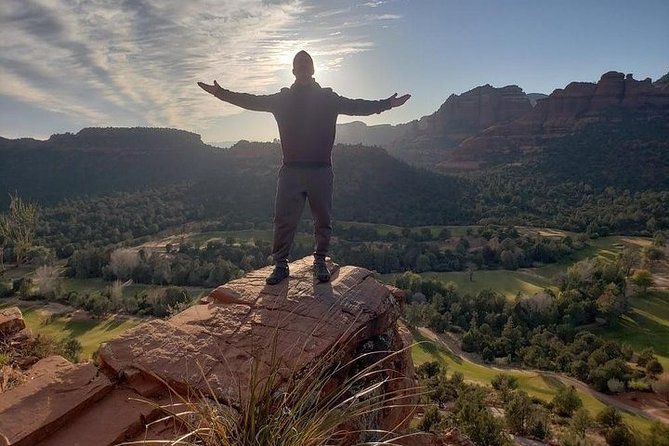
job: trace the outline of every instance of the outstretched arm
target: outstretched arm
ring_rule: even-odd
[[[279,94],[267,95],[256,95],[244,93],[238,93],[222,88],[214,79],[214,85],[209,85],[199,81],[198,84],[203,90],[224,101],[248,110],[273,112],[279,99]]]
[[[408,93],[400,97],[396,93],[389,98],[382,100],[375,100],[351,99],[339,96],[337,96],[338,106],[338,113],[347,115],[364,116],[382,112],[402,105],[411,97]]]

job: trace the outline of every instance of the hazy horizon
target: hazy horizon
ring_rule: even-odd
[[[264,0],[170,2],[146,0],[122,3],[100,0],[84,3],[67,0],[5,1],[0,16],[3,32],[0,61],[0,135],[8,138],[26,137],[45,138],[54,133],[75,132],[85,127],[134,126],[171,127],[199,133],[205,141],[272,140],[279,136],[272,115],[245,111],[210,97],[196,86],[197,81],[213,82],[213,78],[230,90],[262,94],[272,93],[292,83],[291,60],[296,51],[304,48],[314,56],[317,82],[346,96],[380,100],[396,92],[414,95],[404,107],[371,117],[341,117],[339,123],[360,120],[370,125],[404,123],[432,113],[452,94],[460,94],[485,83],[498,87],[516,83],[527,93],[549,93],[574,81],[596,82],[603,73],[613,70],[655,80],[669,71],[668,44],[669,2],[648,0],[637,3],[574,1],[551,4],[523,0],[501,3],[489,1],[383,0],[370,1]]]

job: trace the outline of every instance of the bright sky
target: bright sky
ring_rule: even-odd
[[[434,112],[452,92],[458,94],[485,83],[500,87],[515,83],[528,92],[548,93],[573,81],[596,81],[606,71],[615,70],[655,79],[669,72],[669,0],[558,0],[59,0],[2,0],[0,7],[0,136],[47,138],[51,133],[75,132],[86,126],[150,126],[179,128],[200,133],[205,141],[270,140],[278,135],[273,118],[268,114],[244,111],[207,95],[195,85],[198,80],[210,82],[214,79],[230,90],[266,94],[292,84],[291,63],[294,53],[303,48],[312,54],[316,64],[316,80],[345,96],[381,99],[395,92],[413,94],[406,106],[361,120],[369,124],[406,122]],[[340,123],[360,118],[340,118]]]

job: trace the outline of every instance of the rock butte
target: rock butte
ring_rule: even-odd
[[[44,358],[29,371],[30,380],[0,395],[0,432],[12,446],[111,445],[120,442],[174,437],[174,428],[156,423],[147,431],[145,424],[165,414],[155,406],[171,401],[165,382],[176,392],[196,390],[233,406],[246,397],[250,372],[256,363],[261,377],[267,374],[270,366],[278,368],[281,378],[302,370],[334,351],[337,360],[345,361],[371,351],[399,352],[386,357],[383,372],[377,379],[388,378],[384,390],[399,394],[404,407],[390,406],[352,428],[406,431],[414,410],[416,379],[408,346],[412,337],[397,324],[402,296],[399,290],[383,285],[365,268],[332,265],[333,275],[331,283],[319,283],[312,278],[310,257],[291,263],[291,276],[279,285],[267,286],[264,282],[270,268],[255,271],[215,289],[199,303],[168,319],[147,322],[102,345],[99,350],[99,363],[71,364],[61,357]],[[405,444],[468,444],[465,439],[454,441],[451,433],[447,436],[422,435],[404,440]],[[357,434],[347,438],[345,445],[357,440]],[[20,330],[21,322],[12,322]]]

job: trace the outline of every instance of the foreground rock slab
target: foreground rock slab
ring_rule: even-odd
[[[112,382],[91,363],[64,366],[62,360],[51,361],[51,369],[45,364],[35,378],[2,394],[0,401],[0,433],[11,446],[31,446],[52,434],[70,419],[77,416],[94,402],[105,396],[112,389]]]
[[[267,286],[264,281],[271,268],[258,270],[214,290],[202,304],[191,307],[166,321],[153,321],[136,328],[102,346],[99,353],[102,366],[115,374],[131,373],[138,370],[164,381],[178,390],[189,388],[208,394],[234,405],[244,396],[254,359],[260,362],[260,376],[264,376],[271,366],[293,374],[338,346],[342,358],[352,358],[361,341],[385,334],[393,329],[399,316],[399,306],[388,288],[374,278],[371,272],[362,268],[333,266],[332,282],[319,284],[311,274],[311,258],[291,263],[291,276],[278,285]]]

